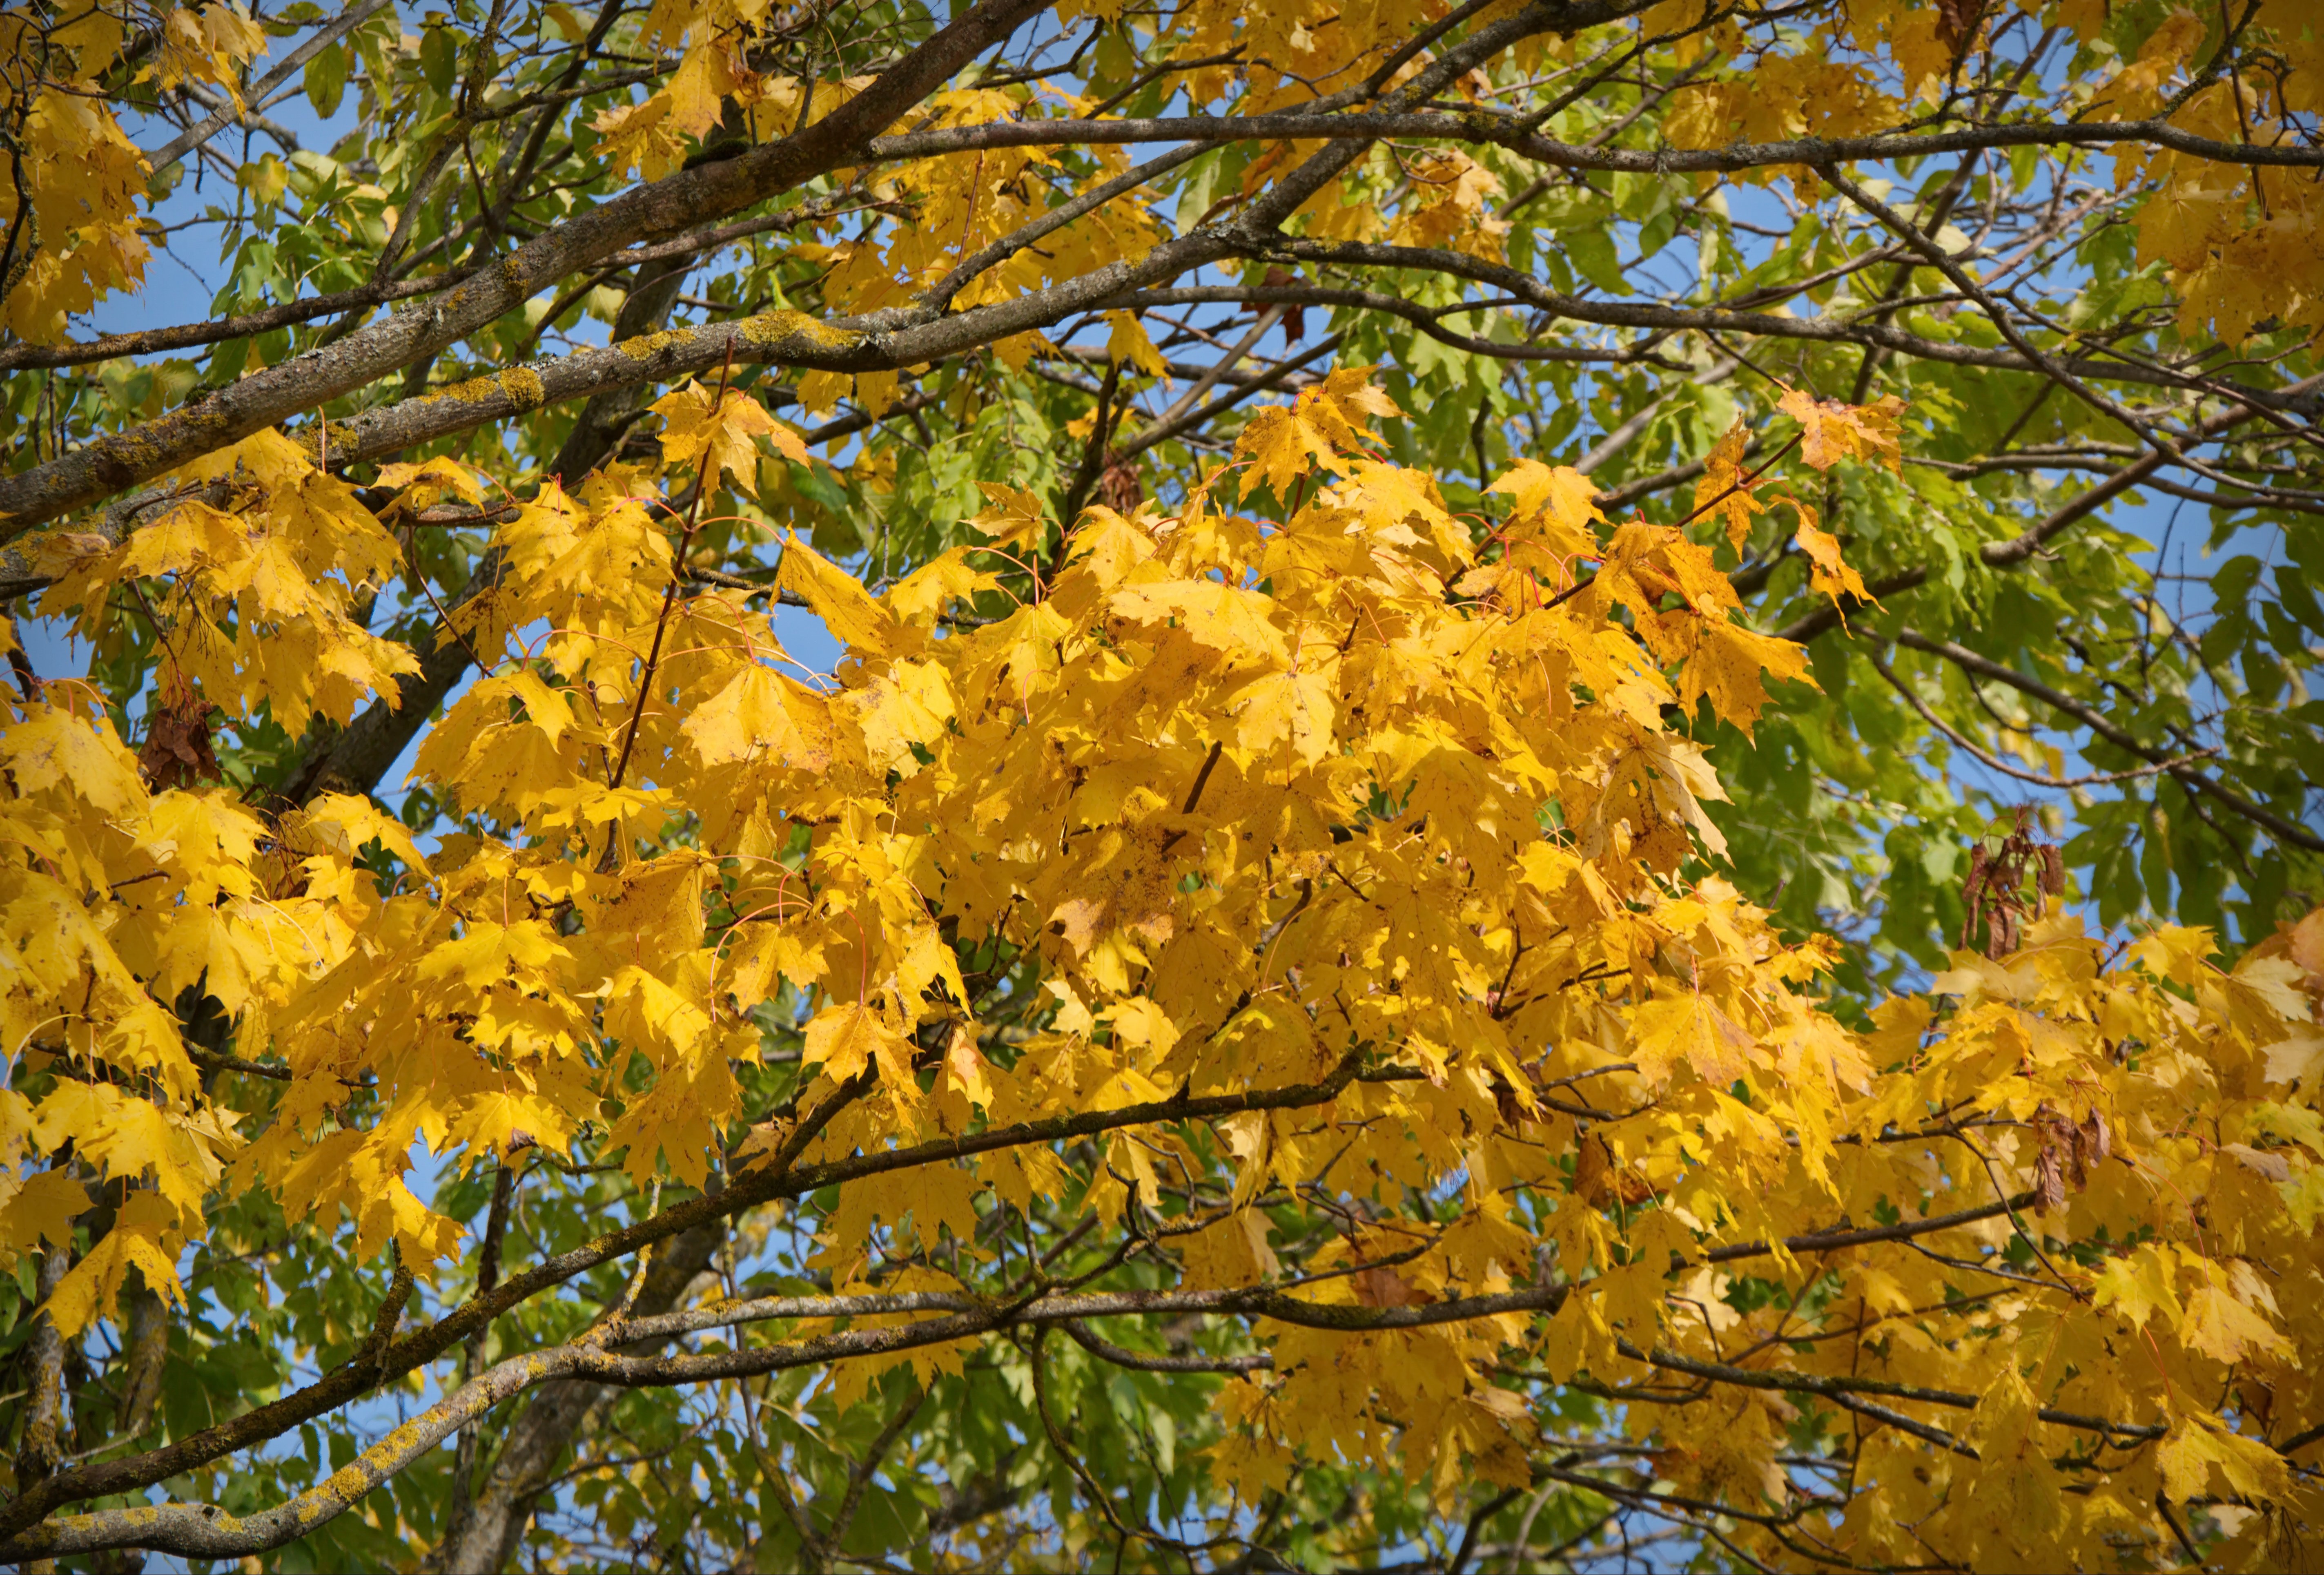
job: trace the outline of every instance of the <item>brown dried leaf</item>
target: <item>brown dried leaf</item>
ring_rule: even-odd
[[[187,786],[198,780],[218,781],[222,774],[212,746],[208,703],[189,693],[166,699],[152,718],[137,763],[150,788],[159,791]]]
[[[2034,1212],[2046,1216],[2064,1203],[2067,1192],[2059,1148],[2046,1134],[2035,1164]]]
[[[1608,1184],[1608,1177],[1611,1168],[1611,1153],[1603,1141],[1594,1136],[1582,1138],[1577,1151],[1573,1184],[1574,1192],[1592,1206],[1601,1206],[1610,1200],[1611,1191]]]
[[[1359,1304],[1374,1308],[1393,1308],[1425,1304],[1429,1299],[1401,1278],[1393,1269],[1374,1265],[1357,1272],[1352,1277],[1352,1283]]]

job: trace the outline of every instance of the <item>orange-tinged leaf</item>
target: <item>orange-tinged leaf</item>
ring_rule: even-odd
[[[1750,435],[1748,428],[1739,419],[1718,441],[1705,459],[1705,470],[1694,491],[1695,512],[1723,521],[1725,533],[1731,547],[1739,556],[1748,547],[1754,517],[1767,509],[1753,492],[1753,482],[1744,467]]]
[[[978,1049],[975,1033],[969,1024],[955,1024],[946,1042],[944,1076],[963,1098],[981,1107],[990,1107],[994,1100],[990,1082],[991,1066]]]
[[[1904,407],[1903,400],[1892,394],[1867,406],[1850,406],[1836,401],[1819,401],[1802,390],[1787,389],[1777,408],[1800,422],[1803,428],[1801,456],[1812,468],[1827,470],[1845,458],[1861,458],[1886,464],[1894,473],[1902,474],[1896,418]]]
[[[1800,520],[1794,542],[1809,561],[1812,589],[1829,596],[1836,607],[1846,607],[1847,601],[1869,602],[1874,600],[1859,574],[1842,561],[1839,539],[1819,528],[1814,509],[1788,494],[1778,499],[1794,508]]]

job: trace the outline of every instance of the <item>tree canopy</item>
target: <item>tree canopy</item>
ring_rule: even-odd
[[[0,10],[1,598],[14,598],[0,755],[0,1164],[1,1560],[125,1570],[143,1553],[269,1568],[2308,1568],[2324,1507],[2324,908],[2318,334],[2324,327],[2324,36],[2294,1],[1289,4],[479,3],[254,8],[46,0]]]

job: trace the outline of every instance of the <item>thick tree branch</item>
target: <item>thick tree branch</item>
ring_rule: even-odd
[[[1479,108],[1457,115],[1434,110],[1353,112],[1312,110],[1249,116],[1026,120],[915,132],[874,139],[866,150],[876,159],[899,160],[997,148],[1160,142],[1305,141],[1342,138],[1447,141],[1496,145],[1556,169],[1656,176],[1738,172],[1772,167],[1871,162],[2019,147],[2106,147],[2143,143],[2226,164],[2251,167],[2324,168],[2324,150],[2301,145],[2218,142],[2154,120],[2087,123],[2038,122],[1833,139],[1808,137],[1761,143],[1735,143],[1710,149],[1627,149],[1563,143],[1534,131],[1535,116]]]
[[[1525,276],[1429,249],[1287,244],[1268,234],[1274,221],[1352,161],[1373,137],[1444,137],[1491,143],[1562,168],[1672,173],[1882,159],[2020,145],[2109,145],[2139,140],[2225,162],[2305,167],[2324,163],[2324,152],[2213,143],[2154,124],[1983,127],[1914,136],[1738,144],[1718,150],[1643,152],[1570,146],[1535,135],[1519,118],[1479,112],[1456,116],[1387,106],[1375,112],[1139,121],[1043,121],[922,131],[886,139],[869,135],[968,59],[1006,35],[1033,7],[1025,0],[991,0],[927,42],[838,112],[792,137],[654,181],[556,227],[434,306],[361,330],[338,345],[244,380],[209,400],[0,482],[7,536],[337,396],[475,330],[540,288],[636,240],[670,233],[742,208],[852,158],[912,158],[988,147],[1101,141],[1326,140],[1327,150],[1264,199],[1265,218],[1243,227],[1260,248],[1314,258],[1436,268],[1510,288],[1528,302],[1582,320],[1663,329],[1697,327],[1854,342],[1956,363],[2043,371],[2046,358],[2070,376],[2177,384],[2172,375],[2116,363],[2066,360],[1925,341],[1875,320],[1842,325],[1754,313],[1583,302],[1546,292]],[[1568,32],[1628,14],[1636,5],[1539,5],[1488,27],[1434,63],[1390,99],[1426,98],[1462,69],[1532,31]],[[769,359],[838,370],[889,370],[988,340],[935,331],[882,356],[881,344],[770,344]],[[584,360],[559,369],[557,386],[534,396],[532,377],[507,375],[515,396],[501,404],[464,398],[461,421],[415,423],[405,442],[615,385],[613,367]],[[1091,304],[1087,289],[1070,290],[1013,323],[989,320],[990,338],[1043,325]],[[697,354],[632,369],[646,375],[696,371],[724,353]],[[1197,246],[1171,270],[1140,270],[1146,282],[1217,258]],[[2238,396],[2271,408],[2282,402],[2264,390],[2237,390]]]

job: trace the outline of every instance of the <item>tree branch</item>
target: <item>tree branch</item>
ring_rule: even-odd
[[[2170,460],[2161,449],[2149,449],[2142,457],[2078,495],[2012,539],[1981,544],[1978,559],[1989,569],[2013,568],[2035,557],[2052,540],[2149,477]],[[1776,632],[1776,637],[1803,644],[1841,625],[1844,609],[1828,600]],[[1924,585],[1933,571],[1926,566],[1914,566],[1871,585],[1871,599],[1877,601]],[[2260,414],[2259,409],[2246,402],[2202,422],[2197,429],[2200,440],[2210,440]],[[2312,391],[2324,387],[2324,373],[2279,390],[2280,396],[2289,402],[2303,401]]]
[[[2205,794],[2236,814],[2270,831],[2278,839],[2315,852],[2324,852],[2324,838],[2247,799],[2160,749],[2147,746],[2092,707],[2046,684],[1950,641],[1931,638],[1907,626],[1895,632],[1896,644],[1944,658],[1969,672],[2001,682],[2081,723],[2112,746],[2155,764],[2190,790]]]
[[[1710,149],[1626,149],[1562,143],[1533,130],[1534,116],[1480,108],[1456,115],[1434,110],[1347,112],[1320,107],[1260,116],[1028,120],[921,131],[873,139],[866,150],[876,160],[901,160],[1000,148],[1163,142],[1306,141],[1331,139],[1430,140],[1496,145],[1559,170],[1652,175],[1735,173],[1776,166],[1872,162],[2017,147],[2099,147],[2144,143],[2226,164],[2254,167],[2324,168],[2324,150],[2306,146],[2218,142],[2157,120],[2084,123],[2041,122],[1833,139],[1808,137],[1757,143],[1738,142]]]
[[[2067,789],[2136,780],[2171,771],[2218,754],[2218,748],[2209,748],[2172,758],[2168,761],[2120,772],[2085,774],[2067,778],[2050,777],[2013,766],[1946,723],[1876,652],[1868,652],[1868,659],[1882,678],[1937,732],[1987,767],[2016,780],[2050,789]]]

